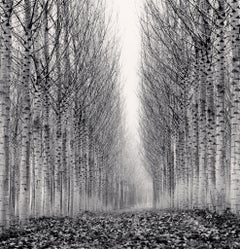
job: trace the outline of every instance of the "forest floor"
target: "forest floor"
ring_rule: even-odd
[[[31,219],[28,225],[20,227],[13,227],[0,236],[0,248],[34,248],[38,249],[47,248],[76,248],[80,249],[129,248],[166,248],[193,248],[197,249],[210,248],[240,248],[240,219],[229,213],[222,215],[199,210],[191,211],[160,211],[146,210],[146,211],[102,213],[98,213],[84,212],[76,218],[47,218]]]

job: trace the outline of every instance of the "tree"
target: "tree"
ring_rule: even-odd
[[[10,126],[9,128],[10,116],[10,91],[11,79],[12,57],[12,31],[11,29],[12,21],[13,1],[9,0],[10,1],[1,1],[2,8],[1,13],[0,40],[1,47],[0,54],[0,85],[1,89],[0,100],[1,107],[0,122],[1,137],[0,138],[0,147],[1,159],[0,168],[1,172],[0,185],[0,220],[1,230],[3,226],[8,226],[9,222],[9,207],[8,203],[9,187],[10,154],[9,141],[9,134]]]

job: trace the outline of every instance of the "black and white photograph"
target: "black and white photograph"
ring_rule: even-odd
[[[240,249],[240,0],[0,0],[0,249],[181,249]]]

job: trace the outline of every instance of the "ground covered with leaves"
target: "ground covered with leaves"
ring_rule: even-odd
[[[20,227],[18,226],[12,227],[0,236],[0,248],[34,248],[38,249],[45,248],[76,248],[80,249],[91,248],[91,249],[98,248],[151,248],[196,248],[200,249],[207,248],[240,248],[240,219],[230,213],[226,213],[222,215],[199,210],[191,211],[173,211],[150,211],[130,212],[100,213],[83,212],[76,218],[47,218],[31,219],[28,225]]]

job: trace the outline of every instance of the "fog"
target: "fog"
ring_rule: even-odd
[[[113,30],[117,30],[116,34],[119,41],[121,56],[120,60],[121,70],[121,74],[120,78],[123,89],[123,96],[125,104],[124,112],[126,123],[125,121],[126,129],[126,148],[124,148],[125,159],[131,172],[133,172],[136,179],[139,183],[139,191],[144,190],[148,196],[150,206],[152,195],[152,181],[150,176],[146,170],[142,161],[139,131],[139,120],[140,122],[139,114],[140,102],[138,98],[139,85],[140,81],[139,70],[140,72],[141,46],[141,37],[140,20],[143,3],[143,0],[107,0],[108,7],[112,22]]]

